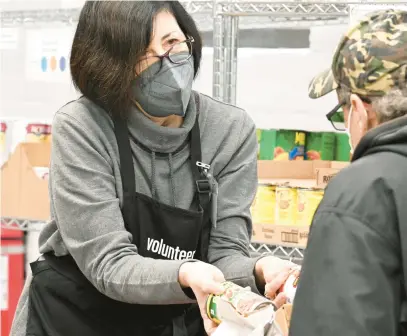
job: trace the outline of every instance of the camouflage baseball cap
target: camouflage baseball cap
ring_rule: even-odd
[[[389,9],[371,13],[346,32],[340,41],[333,58],[331,69],[324,71],[312,80],[309,87],[309,97],[314,99],[323,96],[341,86],[348,88],[351,92],[364,96],[381,96],[395,86],[406,87],[407,51],[407,11]]]

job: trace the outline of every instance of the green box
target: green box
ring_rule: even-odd
[[[306,160],[318,160],[333,161],[335,157],[335,144],[336,140],[335,133],[329,132],[310,132],[307,134],[306,153]]]
[[[302,137],[298,135],[304,132],[299,131],[287,130],[263,130],[261,135],[260,148],[260,152],[259,159],[262,160],[299,160],[304,159],[303,146],[301,150],[301,145],[304,146],[305,142],[305,135]],[[301,143],[303,139],[304,144]]]
[[[349,162],[350,160],[350,151],[351,149],[349,143],[349,137],[347,133],[336,133],[336,142],[335,159],[336,161]]]

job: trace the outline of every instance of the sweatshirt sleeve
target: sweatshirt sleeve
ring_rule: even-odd
[[[136,304],[170,304],[192,302],[185,294],[178,283],[178,273],[180,266],[184,261],[157,260],[140,256],[129,232],[125,230],[117,193],[112,160],[102,139],[103,134],[96,135],[71,116],[60,111],[54,117],[50,177],[50,197],[53,208],[53,216],[66,246],[81,271],[100,292],[116,300]]]
[[[254,273],[255,263],[262,257],[251,258],[249,249],[252,233],[252,225],[250,208],[256,194],[258,182],[257,169],[257,142],[255,125],[249,116],[245,113],[242,119],[242,127],[235,151],[231,159],[222,171],[216,177],[219,186],[218,205],[218,218],[216,228],[212,228],[209,250],[209,262],[218,267],[224,274],[226,278],[242,286],[250,286],[252,290],[258,293]],[[271,259],[271,267],[275,267],[276,272],[286,266],[288,262],[276,257]]]

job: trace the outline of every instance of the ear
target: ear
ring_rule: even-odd
[[[351,94],[350,98],[350,102],[352,107],[352,118],[355,122],[351,123],[358,127],[360,131],[364,130],[367,128],[368,122],[368,116],[366,108],[363,101],[355,94]]]

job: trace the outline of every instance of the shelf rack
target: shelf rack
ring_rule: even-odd
[[[303,1],[299,0],[283,1],[259,1],[255,2],[241,1],[229,1],[213,0],[213,46],[214,50],[213,67],[213,97],[230,104],[236,104],[237,68],[237,54],[238,44],[239,22],[248,17],[266,17],[276,26],[286,26],[297,27],[305,22],[310,26],[325,24],[333,24],[348,23],[351,6],[362,2],[354,1]],[[380,1],[363,1],[363,4],[375,4],[386,3]]]
[[[7,229],[10,230],[31,231],[40,231],[42,227],[45,223],[43,220],[39,220],[25,219],[9,217],[0,217],[1,222],[0,225],[1,230]]]

